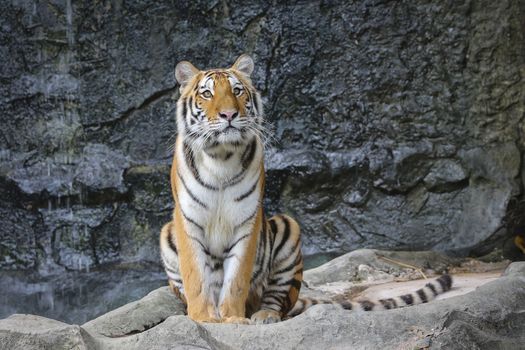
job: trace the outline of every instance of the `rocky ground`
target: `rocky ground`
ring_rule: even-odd
[[[397,295],[425,284],[424,276],[430,278],[437,273],[448,270],[454,274],[455,280],[453,289],[430,303],[396,310],[357,313],[346,311],[330,305],[318,305],[291,320],[271,325],[247,325],[197,324],[184,316],[184,307],[165,287],[155,290],[142,299],[126,305],[82,325],[72,325],[33,315],[15,315],[0,321],[0,349],[21,349],[223,349],[426,349],[522,349],[525,339],[525,262],[514,262],[487,263],[463,259],[453,259],[430,252],[417,253],[358,250],[335,259],[319,267],[305,272],[305,281],[303,289],[305,294],[337,297],[370,298]]]

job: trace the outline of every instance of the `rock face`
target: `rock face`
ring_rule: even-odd
[[[352,312],[340,309],[332,305],[316,305],[297,317],[280,323],[265,325],[198,324],[183,315],[184,307],[167,287],[160,288],[139,301],[131,303],[80,326],[66,324],[45,318],[29,315],[15,315],[0,321],[0,349],[30,349],[39,347],[100,350],[111,349],[267,349],[427,349],[520,349],[525,339],[525,320],[522,306],[525,302],[525,262],[517,262],[510,265],[501,277],[493,275],[468,294],[443,298],[450,293],[460,294],[467,285],[459,281],[466,276],[457,276],[453,289],[429,303],[395,310],[368,312]],[[390,271],[394,276],[404,270],[397,265],[381,262],[376,256],[385,256],[386,252],[363,250],[345,258],[383,272]],[[320,267],[341,274],[342,270],[352,270],[352,264],[344,264],[340,259]],[[321,274],[317,274],[318,289],[350,281],[346,276],[336,280],[324,273],[331,282],[327,283],[320,280]],[[432,258],[431,254],[423,252],[411,258],[415,262],[421,263]],[[446,258],[438,257],[439,261],[434,268],[446,263]],[[419,288],[427,282],[422,279],[408,283],[417,283]],[[317,271],[311,271],[310,281]],[[470,287],[476,286],[471,279]],[[386,285],[376,287],[386,289]],[[411,256],[405,253],[404,258]],[[400,286],[406,283],[395,283]]]
[[[174,77],[175,63],[186,58],[200,67],[229,66],[240,53],[251,53],[256,63],[253,81],[263,94],[268,121],[276,127],[268,153],[267,209],[271,213],[283,211],[297,217],[303,228],[305,253],[352,250],[361,247],[450,250],[460,254],[483,253],[507,239],[514,227],[524,225],[525,109],[523,4],[516,1],[373,1],[344,2],[306,1],[287,6],[262,2],[156,1],[112,2],[98,6],[85,2],[47,0],[4,3],[0,19],[0,59],[0,75],[0,269],[37,269],[46,273],[90,267],[106,262],[143,260],[158,261],[157,236],[162,224],[169,219],[172,203],[169,188],[170,147],[176,134],[174,116],[178,90]]]

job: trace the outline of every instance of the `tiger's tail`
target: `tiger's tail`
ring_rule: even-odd
[[[385,299],[380,299],[376,301],[369,300],[355,301],[347,300],[349,301],[322,300],[311,298],[299,298],[293,308],[287,314],[288,317],[293,317],[302,313],[307,309],[316,304],[331,304],[339,306],[346,310],[361,311],[369,311],[386,310],[404,307],[419,304],[426,303],[432,300],[437,296],[451,289],[452,283],[452,276],[445,274],[434,280],[429,282],[423,287],[414,292],[399,296]]]

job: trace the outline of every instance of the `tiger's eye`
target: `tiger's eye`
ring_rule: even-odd
[[[240,95],[240,94],[242,90],[239,88],[235,88],[234,87],[233,92],[235,95]]]
[[[206,98],[210,98],[212,97],[212,93],[208,90],[207,90],[203,92],[202,95],[202,96]]]

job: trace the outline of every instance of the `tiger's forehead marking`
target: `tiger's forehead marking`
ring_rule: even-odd
[[[233,89],[237,86],[242,86],[242,84],[238,78],[233,74],[227,71],[221,70],[211,70],[206,72],[201,80],[198,85],[201,91],[210,90],[213,94],[215,85],[219,84],[223,84],[228,82]]]

